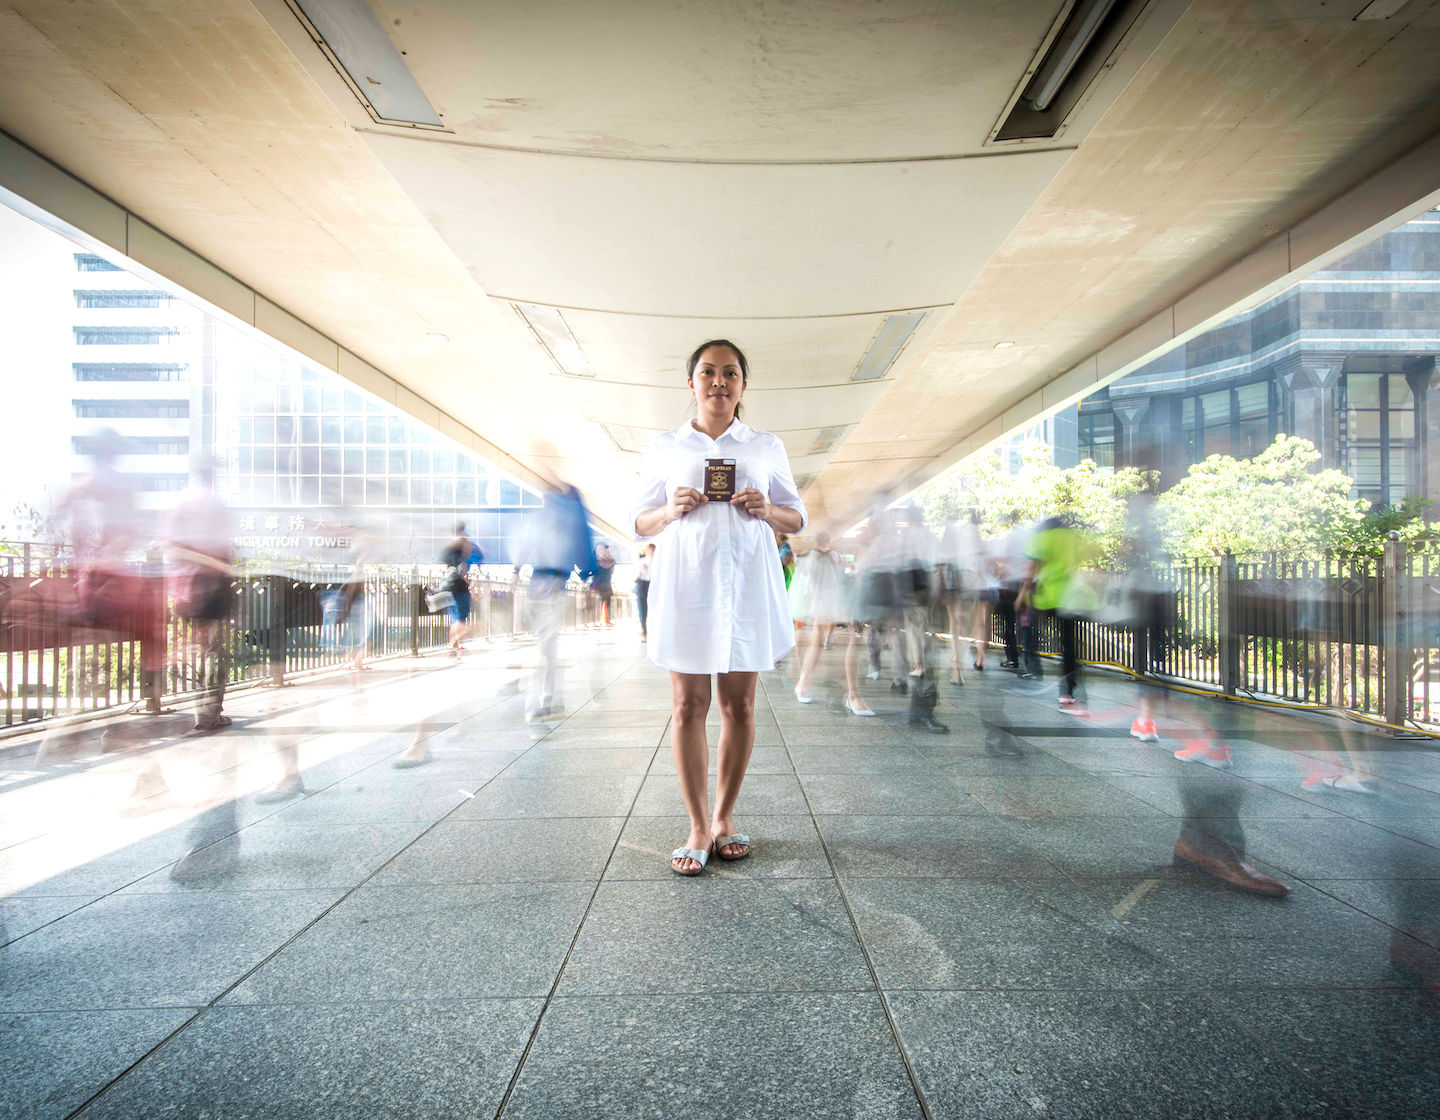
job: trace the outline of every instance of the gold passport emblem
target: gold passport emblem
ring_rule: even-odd
[[[735,495],[736,465],[734,459],[707,459],[705,469],[705,496],[707,500],[729,502]]]

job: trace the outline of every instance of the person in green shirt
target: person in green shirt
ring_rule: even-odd
[[[1060,701],[1061,709],[1082,715],[1084,709],[1076,694],[1079,678],[1077,616],[1062,608],[1072,596],[1073,586],[1085,549],[1083,536],[1068,515],[1047,517],[1036,528],[1031,537],[1028,552],[1029,565],[1017,599],[1016,609],[1018,615],[1031,614],[1025,642],[1028,674],[1038,678],[1038,658],[1034,654],[1040,618],[1053,618],[1059,631],[1061,660]]]

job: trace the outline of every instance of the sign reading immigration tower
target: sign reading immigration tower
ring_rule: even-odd
[[[735,459],[706,459],[704,493],[707,500],[728,502],[735,496],[736,464]]]

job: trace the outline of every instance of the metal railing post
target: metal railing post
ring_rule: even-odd
[[[1237,585],[1236,562],[1231,550],[1227,548],[1222,555],[1218,569],[1217,589],[1218,650],[1221,688],[1226,696],[1236,696],[1240,678],[1240,638],[1238,627],[1236,596]]]
[[[278,688],[284,685],[287,640],[285,630],[283,582],[284,576],[263,576],[263,585],[265,600],[264,615],[266,619],[267,643],[270,683]]]
[[[1402,724],[1409,716],[1410,659],[1405,641],[1402,581],[1406,573],[1406,546],[1392,530],[1384,543],[1380,577],[1380,614],[1381,710],[1384,721],[1396,725]]]

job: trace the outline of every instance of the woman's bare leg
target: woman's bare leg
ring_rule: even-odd
[[[975,602],[972,618],[972,646],[976,668],[983,668],[988,643],[990,616],[993,606],[989,600],[980,599]]]
[[[862,645],[861,633],[862,627],[853,620],[849,625],[849,640],[845,655],[845,671],[848,703],[857,707],[861,705],[858,681],[858,652]]]
[[[807,629],[809,633],[808,643],[805,649],[801,670],[796,682],[796,691],[803,693],[808,692],[810,678],[833,628],[832,624],[815,621]]]
[[[711,699],[711,679],[708,675],[672,673],[672,712],[671,745],[682,797],[690,823],[690,831],[684,847],[693,850],[707,850],[715,837],[709,827],[707,776],[708,766],[708,745],[706,739],[706,719]],[[678,870],[693,871],[699,867],[696,861],[687,857],[673,863]],[[724,756],[724,739],[722,735],[722,760]]]
[[[710,823],[714,836],[734,834],[734,809],[747,769],[755,738],[754,699],[757,675],[754,671],[717,674],[719,704],[721,715],[721,727],[717,768],[717,785],[715,809]],[[733,858],[744,854],[745,848],[740,845],[727,845],[724,854]]]
[[[961,604],[953,593],[948,593],[945,602],[951,638],[950,645],[952,667],[951,684],[963,685],[964,681],[960,652],[962,637],[960,630]]]

